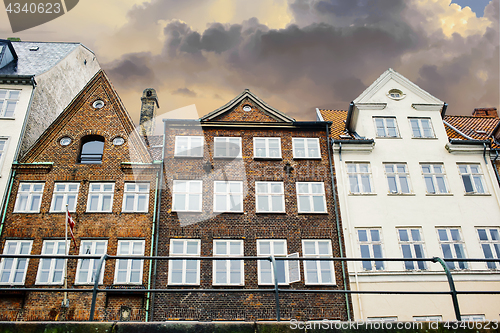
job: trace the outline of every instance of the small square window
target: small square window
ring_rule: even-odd
[[[487,193],[486,187],[480,165],[478,164],[458,164],[459,173],[461,175],[465,191],[468,194],[483,194]]]
[[[64,277],[65,259],[54,259],[40,259],[36,281],[36,284],[51,285],[62,285]],[[65,255],[66,251],[66,244],[69,250],[70,241],[68,240],[65,245],[65,240],[44,240],[42,250],[42,255]]]
[[[305,284],[312,284],[331,285],[335,284],[335,281],[333,261],[304,261],[304,266]],[[302,249],[304,257],[328,258],[332,258],[332,249],[330,240],[302,240]]]
[[[20,182],[19,187],[14,210],[14,213],[38,213],[40,210],[41,202],[43,193],[44,183],[32,183]]]
[[[401,163],[395,164],[389,163],[385,163],[384,166],[390,194],[410,194],[411,192],[409,177],[409,173],[408,172],[406,163]]]
[[[319,138],[292,138],[293,154],[293,159],[320,159],[321,157],[320,153]]]
[[[89,188],[89,193],[87,207],[87,212],[112,212],[113,199],[114,195],[114,183],[90,183]]]
[[[362,258],[381,259],[383,258],[382,251],[382,247],[381,230],[373,228],[371,229],[357,229],[358,241]],[[362,264],[363,269],[368,271],[373,270],[384,270],[384,262],[379,260],[374,261],[363,261]]]
[[[423,240],[421,236],[421,228],[397,228],[401,248],[404,258],[412,258],[410,259],[425,258],[424,249],[424,244]],[[406,270],[423,270],[427,269],[427,264],[423,261],[405,261],[404,266]]]
[[[215,137],[214,140],[215,149],[214,150],[214,158],[242,158],[242,152],[241,137]]]
[[[285,212],[284,190],[283,186],[283,182],[255,182],[256,204],[256,211],[260,213],[281,213]]]
[[[466,257],[463,238],[462,238],[460,228],[450,228],[437,228],[438,238],[442,251],[444,259],[465,259]],[[458,261],[456,262],[450,261],[446,262],[449,269],[453,270],[458,269],[467,269],[469,264],[465,261]]]
[[[327,213],[325,194],[324,187],[324,182],[297,182],[296,185],[298,205],[298,213]]]
[[[244,260],[215,260],[213,263],[213,285],[244,285]],[[213,250],[214,256],[231,257],[243,256],[243,240],[214,240],[213,245]]]
[[[350,194],[365,194],[374,193],[371,183],[371,172],[369,163],[360,163],[346,162],[347,172],[350,188]]]
[[[55,183],[50,211],[55,213],[60,212],[66,212],[66,204],[70,212],[75,212],[79,189],[80,183]]]
[[[445,194],[449,193],[446,176],[443,164],[421,164],[421,167],[428,194]]]
[[[482,228],[477,228],[477,231],[481,248],[486,259],[500,259],[500,229],[497,227],[486,227]],[[487,262],[486,264],[488,269],[500,269],[500,262]]]
[[[214,212],[243,212],[243,182],[239,181],[214,181]]]
[[[143,260],[139,259],[117,259],[115,266],[115,284],[142,284],[143,270]],[[144,252],[145,240],[119,240],[118,245],[117,256],[143,256]]]
[[[254,158],[262,158],[277,159],[281,159],[281,142],[280,138],[253,138],[254,148]]]
[[[0,118],[10,118],[14,117],[16,107],[19,100],[20,92],[19,90],[8,90],[0,89]]]
[[[174,156],[179,157],[203,157],[204,136],[175,136],[175,151]]]
[[[413,136],[413,138],[434,138],[435,136],[430,118],[409,118]]]
[[[178,212],[202,212],[202,192],[203,184],[201,180],[173,180],[173,195],[172,210]]]
[[[257,240],[257,255],[259,256],[292,257],[298,257],[298,253],[287,255],[287,245],[286,240],[268,239]],[[298,261],[294,260],[276,260],[276,268],[278,284],[287,284],[300,281],[300,266]],[[258,285],[270,285],[274,284],[274,270],[271,261],[265,260],[258,260]]]
[[[124,197],[122,211],[125,212],[132,212],[147,213],[149,206],[149,183],[125,183]]]
[[[184,260],[169,260],[168,275],[168,285],[200,285],[200,260]],[[201,243],[199,239],[170,239],[170,257],[181,256],[200,256],[200,245]]]
[[[100,259],[79,259],[77,265],[76,280],[75,284],[94,284],[95,280],[95,277]],[[106,253],[107,245],[107,240],[82,240],[80,244],[80,255],[83,256],[87,255],[90,256],[101,256]],[[105,264],[101,269],[99,280],[99,284],[103,284],[103,277],[105,268]]]
[[[376,136],[379,137],[385,137],[394,138],[399,137],[399,135],[397,125],[396,118],[392,117],[373,117],[376,129]]]
[[[29,259],[27,258],[2,258],[0,264],[0,284],[5,285],[24,285]],[[31,254],[32,240],[6,240],[4,247],[3,254],[15,255],[20,254],[27,255]]]

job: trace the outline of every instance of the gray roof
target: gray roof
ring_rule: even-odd
[[[0,75],[39,75],[49,70],[57,64],[75,49],[81,45],[80,43],[69,43],[35,42],[11,42],[19,59],[11,63],[0,69]],[[29,49],[38,47],[38,51],[32,51]]]

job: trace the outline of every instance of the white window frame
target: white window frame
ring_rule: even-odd
[[[172,187],[172,211],[177,212],[202,212],[203,182],[202,180],[174,180]],[[198,196],[198,205],[199,209],[195,210],[189,210],[189,204],[192,199]],[[184,209],[179,209],[179,207],[176,207],[179,195],[185,195],[186,197],[184,204]],[[178,185],[181,183],[186,183],[187,191],[183,192],[178,190]],[[191,191],[191,184],[199,184],[199,192]]]
[[[389,316],[385,317],[367,317],[366,321],[369,322],[394,322],[398,320],[398,317],[396,316]]]
[[[473,194],[477,195],[478,194],[488,194],[488,190],[484,179],[480,164],[476,163],[457,163],[458,170],[461,177],[464,188],[464,192],[469,195]],[[465,184],[465,178],[468,178],[472,191],[467,192],[467,187]],[[473,172],[472,166],[477,167],[477,172]]]
[[[182,239],[176,238],[174,239],[170,239],[170,243],[169,254],[170,257],[181,256],[185,257],[190,256],[200,256],[201,246],[201,239]],[[193,260],[196,264],[196,281],[193,283],[187,283],[186,280],[187,266],[186,264],[188,260],[187,259],[178,260],[176,261],[181,261],[182,265],[181,273],[182,275],[182,281],[179,283],[172,281],[173,262],[169,259],[168,276],[168,285],[200,285],[200,260]],[[197,252],[189,254],[187,252],[187,242],[195,242],[197,246]],[[181,253],[174,253],[174,247],[173,242],[182,242],[183,249]]]
[[[64,281],[65,271],[67,268],[67,259],[47,258],[45,259],[40,259],[35,284],[38,285],[63,285]],[[65,240],[44,240],[41,254],[44,255],[65,256],[66,247],[69,252],[70,240],[66,241],[67,247],[65,245]],[[43,264],[46,260],[50,262],[48,281],[44,282],[40,281],[43,268]],[[63,267],[62,271],[61,280],[54,282],[55,268],[58,261],[63,263]],[[54,242],[53,253],[46,253],[47,249],[47,244]],[[62,253],[56,253],[61,245],[63,246],[62,250],[65,251]]]
[[[244,286],[244,261],[230,260],[214,260],[213,263],[213,285],[233,285]],[[213,255],[217,257],[236,257],[244,255],[244,240],[228,239],[218,239],[213,241]],[[217,283],[217,263],[224,263],[225,267],[224,270],[226,281],[225,283]],[[236,266],[240,273],[240,281],[231,283],[230,280],[231,276],[231,272]],[[217,253],[217,244],[225,242],[226,249],[226,253],[224,254]],[[230,248],[231,243],[239,245],[239,253],[237,254],[230,253],[231,246]]]
[[[257,256],[262,256],[269,257],[270,255],[274,255],[274,257],[299,257],[298,253],[287,254],[288,248],[286,239],[257,239]],[[283,263],[285,280],[284,282],[278,282],[279,285],[288,285],[292,283],[300,281],[300,266],[299,261],[291,260],[276,260],[276,264]],[[274,272],[271,261],[266,260],[257,260],[258,274],[258,285],[274,285]],[[271,278],[271,282],[262,282],[262,265],[264,262],[269,263]],[[270,242],[270,254],[262,254],[262,252],[260,244],[265,242]],[[276,254],[275,247],[275,243],[283,243],[283,248],[285,252]],[[292,272],[296,272],[296,276],[292,276]],[[292,264],[293,268],[289,269]],[[276,269],[278,270],[278,266]]]
[[[144,260],[140,259],[117,259],[115,265],[114,284],[119,285],[142,285],[143,281]],[[117,256],[144,256],[145,246],[145,240],[128,239],[124,240],[118,240]],[[132,266],[133,260],[137,260],[140,262],[139,277],[139,282],[131,282],[132,270]],[[119,266],[122,261],[127,262],[126,275],[126,281],[118,281]],[[141,253],[133,253],[134,244],[141,244],[142,249]],[[122,253],[122,247],[125,242],[130,242],[128,253]]]
[[[434,131],[432,123],[431,118],[425,117],[408,117],[411,133],[412,131],[412,138],[424,139],[428,139],[435,138],[435,131]],[[431,136],[423,134],[425,133],[425,132],[423,124],[423,120],[424,120],[428,121],[430,132],[431,130]],[[416,134],[413,127],[413,124],[417,124],[418,129],[419,133],[419,136],[414,135]]]
[[[356,237],[358,244],[358,248],[361,258],[366,258],[366,261],[361,261],[361,269],[364,271],[383,271],[386,269],[385,264],[383,260],[383,254],[384,250],[383,247],[382,228],[356,228]],[[362,242],[359,237],[359,230],[366,230],[367,240]],[[368,246],[369,257],[363,257],[363,253],[361,249],[362,246]],[[374,246],[380,246],[381,257],[375,257],[375,250]],[[374,240],[373,241],[372,230],[378,231],[379,239],[378,241]],[[365,262],[370,262],[370,270],[364,267]]]
[[[0,106],[0,119],[3,118],[7,118],[7,119],[15,117],[17,105],[19,101],[19,98],[21,94],[21,90],[7,89],[0,89],[0,93],[2,91],[6,91],[6,98],[0,99],[0,102],[2,102]],[[15,103],[14,110],[13,114],[9,116],[5,116],[8,104],[13,102]],[[12,92],[18,92],[18,96],[17,99],[14,99],[10,98],[10,96]]]
[[[175,145],[174,156],[177,157],[203,157],[204,147],[204,142],[205,138],[202,136],[175,136]],[[179,141],[180,138],[186,138],[187,140],[187,146],[185,149],[181,149]],[[201,140],[201,145],[199,146],[194,145],[193,141],[197,141],[195,140]],[[200,147],[202,150],[198,153],[196,153],[195,147]]]
[[[475,321],[485,321],[486,319],[484,314],[476,314],[474,315],[461,315],[461,321],[466,321],[470,322]]]
[[[336,285],[335,275],[335,271],[333,261],[303,261],[305,283],[307,285]],[[304,257],[321,258],[333,258],[332,251],[332,247],[331,240],[327,239],[302,239],[302,252]],[[312,270],[315,270],[318,277],[318,282],[312,282],[308,280],[308,270],[307,265],[312,264],[316,267]],[[323,282],[324,279],[323,274],[324,269],[323,265],[328,265],[330,273],[331,282]],[[306,254],[305,247],[307,243],[314,243],[315,249],[315,254]],[[319,254],[319,243],[327,243],[328,253],[326,254]]]
[[[450,190],[447,179],[446,175],[446,171],[444,167],[444,164],[440,163],[420,163],[422,175],[424,179],[425,188],[428,195],[443,195],[450,194]],[[440,178],[442,178],[444,186],[446,191],[444,192],[440,188],[438,180]],[[432,182],[432,187],[434,188],[434,192],[429,192],[428,179]],[[430,173],[424,173],[424,167],[429,166]],[[442,168],[442,172],[436,172],[436,165]]]
[[[9,140],[9,138],[7,137],[0,137],[0,142],[4,141],[3,142],[3,147],[4,148],[0,149],[0,170],[1,170],[3,162],[5,158],[5,155],[7,151]]]
[[[80,186],[80,183],[64,182],[55,182],[54,187],[50,210],[51,213],[62,213],[66,212],[66,206],[68,203],[68,197],[71,195],[75,195],[74,201],[74,205],[68,207],[69,212],[75,212],[77,203]],[[57,195],[58,196],[62,196],[62,203],[60,211],[55,209],[56,199]],[[64,191],[57,191],[58,185],[64,185]],[[69,188],[70,185],[76,185],[76,191],[70,191]]]
[[[293,158],[296,159],[321,159],[321,149],[318,138],[312,138],[305,137],[301,138],[292,138]],[[304,156],[298,156],[297,151],[297,145],[298,141],[303,141],[304,149]],[[318,152],[318,156],[311,156],[310,151],[308,151],[312,148],[316,148]]]
[[[462,235],[461,228],[457,227],[436,227],[437,236],[443,258],[456,259],[466,259],[467,255],[465,247],[465,243]],[[450,270],[465,270],[469,268],[468,261],[458,262],[451,262],[446,262]],[[445,256],[444,249],[444,245],[449,245],[451,257]],[[454,240],[452,235],[451,230],[458,230],[459,240]],[[446,230],[447,240],[441,240],[440,234],[440,230]],[[463,257],[460,258],[457,256],[456,247],[461,247],[461,251],[463,252]]]
[[[213,212],[219,212],[224,213],[222,212],[233,213],[243,213],[243,181],[214,181],[213,186],[214,184],[214,193]],[[217,210],[217,195],[221,196],[225,196],[225,204],[228,209],[224,210]],[[239,205],[242,208],[239,210],[231,210],[231,207],[236,207],[231,205],[232,200],[231,198],[235,196],[239,196],[240,200]],[[226,183],[226,192],[217,192],[217,183]],[[235,184],[239,184],[241,191],[237,192],[231,192],[230,190],[231,184]]]
[[[401,195],[405,195],[412,194],[412,188],[408,168],[406,163],[384,163],[384,172],[385,172],[388,185],[388,193],[392,195],[398,194]],[[394,184],[396,188],[395,190],[391,190],[391,185],[390,180],[391,176],[394,180]],[[406,179],[407,189],[405,193],[403,183]],[[404,168],[404,172],[400,171],[401,166]],[[392,172],[387,168],[392,166]]]
[[[242,142],[241,137],[214,137],[214,151],[213,158],[222,158],[229,159],[238,158],[242,158]],[[238,142],[239,150],[237,155],[232,155],[230,154],[231,150],[230,148],[230,144],[234,144],[235,140],[236,141]],[[219,150],[217,148],[217,143],[221,143],[223,142],[225,143],[224,154],[222,155],[217,155],[219,154]]]
[[[481,249],[486,260],[487,259],[500,259],[500,240],[499,234],[500,236],[500,228],[496,227],[476,227],[476,232]],[[492,270],[496,269],[500,269],[500,262],[486,262],[486,267]],[[481,239],[481,234],[480,236],[479,230],[484,230],[486,235],[486,239]],[[491,257],[486,258],[485,248],[488,248],[491,254]],[[499,238],[499,239],[493,239],[492,231],[495,231],[496,235],[495,237]]]
[[[124,192],[122,206],[122,212],[131,213],[147,213],[149,210],[149,200],[150,184],[143,182],[124,182]],[[127,197],[133,197],[133,210],[126,210]],[[145,207],[140,211],[138,207],[139,201],[139,197],[142,197],[145,196]],[[129,186],[134,185],[134,190],[129,190]],[[142,186],[146,186],[146,190],[141,190]]]
[[[285,213],[286,208],[285,207],[284,190],[284,186],[283,182],[265,181],[256,181],[255,183],[256,213]],[[268,210],[263,210],[259,209],[259,198],[263,198],[263,200],[267,199]],[[274,209],[273,204],[273,198],[277,198],[276,197],[280,198],[282,210]],[[272,190],[273,185],[277,185],[280,184],[280,192],[274,193]],[[259,192],[259,185],[265,185],[267,188],[266,192]]]
[[[429,316],[413,316],[413,321],[430,321],[434,322],[438,321],[442,321],[442,316],[440,315],[431,315]]]
[[[371,166],[369,162],[346,162],[346,171],[349,184],[349,194],[354,195],[371,194],[375,194],[372,178],[371,171]],[[362,170],[362,166],[367,166],[367,171]],[[368,180],[368,184],[363,182],[364,178]],[[366,185],[368,185],[370,189],[366,190]],[[355,180],[353,179],[357,180],[355,184],[351,183]]]
[[[78,259],[77,268],[75,279],[75,285],[94,285],[94,276],[97,271],[97,266],[100,261],[99,259],[83,259]],[[79,252],[80,256],[97,256],[102,255],[107,252],[107,248],[108,240],[80,240],[80,248]],[[85,281],[80,281],[81,266],[85,260],[89,261],[87,276]],[[96,253],[97,243],[104,243],[104,253]],[[99,284],[103,284],[103,278],[105,269],[105,265],[103,264],[100,274],[99,279]],[[88,244],[90,245],[90,253],[83,253],[87,251],[86,249]]]
[[[35,182],[20,182],[19,184],[18,191],[16,199],[15,207],[13,213],[39,213],[43,197],[43,192],[45,183]],[[26,205],[24,210],[20,209],[20,197],[25,197],[23,196],[27,196],[26,201]],[[26,209],[33,205],[33,199],[38,197],[38,204],[36,209]],[[41,189],[37,191],[34,190],[34,186],[41,185]],[[26,186],[29,185],[29,191],[22,190],[23,186]]]
[[[310,214],[321,213],[327,213],[327,208],[325,191],[324,182],[296,182],[297,203],[298,213],[306,213]],[[314,197],[319,197],[322,196],[322,201],[324,210],[320,211],[316,211],[314,207]],[[303,197],[309,198],[309,203],[311,210],[308,211],[304,210],[300,203],[301,202],[300,198],[305,198]],[[321,184],[321,192],[316,193],[312,193],[313,185]],[[307,193],[300,193],[299,188],[300,185],[307,185],[308,191]]]
[[[9,277],[7,282],[0,282],[0,285],[24,285],[25,283],[26,276],[29,263],[29,258],[2,258],[0,264],[0,279],[6,271],[10,271],[9,273]],[[31,254],[33,240],[6,240],[4,245],[3,254],[21,254],[21,244],[25,245],[28,244],[28,249],[27,253],[22,253],[27,255]],[[21,272],[23,275],[21,282],[14,282],[14,279],[17,272]],[[14,253],[7,253],[11,243],[15,245]],[[5,266],[8,262],[12,262],[10,269],[6,270]],[[24,268],[18,268],[24,261]]]
[[[373,116],[373,119],[375,127],[376,137],[379,138],[400,138],[396,117]],[[390,119],[394,121],[394,127],[395,135],[389,135],[389,130],[393,127],[389,127],[387,119]],[[383,135],[379,135],[379,128],[384,131]],[[379,120],[382,122],[382,127],[378,126],[381,125],[376,121]]]
[[[400,227],[396,228],[401,251],[403,258],[408,259],[412,259],[425,258],[425,250],[422,230],[421,227]],[[411,260],[402,262],[404,270],[419,271],[426,270],[428,269],[427,265],[425,261]],[[401,235],[401,230],[405,230],[409,240],[402,240]],[[410,257],[405,257],[405,252],[403,248],[406,246],[410,249]],[[415,241],[413,232],[416,230],[417,231],[420,239]],[[421,257],[417,257],[417,247],[420,247],[421,251]],[[408,268],[410,262],[413,268]]]
[[[86,213],[107,213],[112,212],[113,208],[114,191],[115,187],[115,183],[107,182],[90,182],[89,185],[88,193],[87,208]],[[91,199],[92,195],[98,195],[98,205],[97,210],[91,210]],[[107,195],[111,195],[110,206],[108,210],[103,210],[103,198]],[[104,191],[104,185],[112,185],[112,191]],[[92,191],[92,185],[99,185],[100,187],[99,191]]]
[[[254,137],[253,139],[254,155],[254,159],[282,159],[281,142],[281,138],[279,137]],[[277,140],[278,142],[278,155],[276,156],[270,156],[270,141],[273,140]],[[257,156],[257,148],[256,141],[258,140],[263,140],[265,148],[264,149],[264,156]]]

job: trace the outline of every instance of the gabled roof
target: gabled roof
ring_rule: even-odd
[[[430,94],[412,82],[402,75],[395,71],[391,68],[389,68],[360,95],[354,100],[354,104],[363,103],[367,103],[374,94],[384,85],[391,79],[396,81],[408,90],[412,92],[424,100],[426,104],[443,104],[445,103]]]
[[[468,140],[475,140],[490,141],[492,144],[492,148],[500,148],[500,145],[494,142],[493,137],[495,128],[500,125],[500,118],[475,116],[458,116],[450,115],[444,117],[443,121],[449,138],[451,139]]]
[[[106,98],[113,111],[116,115],[121,125],[129,137],[128,138],[128,148],[132,147],[134,155],[140,160],[132,162],[138,162],[151,163],[151,157],[147,149],[143,140],[139,135],[129,115],[108,78],[101,69],[95,75],[49,127],[48,127],[27,152],[19,161],[22,163],[29,163],[38,162],[37,159],[49,142],[57,139],[61,130],[68,126],[72,126],[71,121],[74,116],[83,109],[84,103],[88,103],[88,101],[98,89],[105,88],[106,94]],[[82,132],[92,130],[92,128],[81,128]]]
[[[228,112],[229,112],[246,98],[248,98],[258,105],[263,112],[272,118],[279,122],[295,122],[295,119],[289,116],[270,106],[254,94],[248,89],[245,90],[228,103],[221,107],[200,118],[200,121],[211,121],[220,116]]]

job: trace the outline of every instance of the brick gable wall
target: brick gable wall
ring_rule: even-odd
[[[235,121],[258,122],[277,122],[277,120],[267,114],[255,103],[251,99],[247,97],[231,110],[215,118],[214,117],[214,121]],[[245,105],[250,105],[253,109],[250,111],[244,111],[243,108]]]

